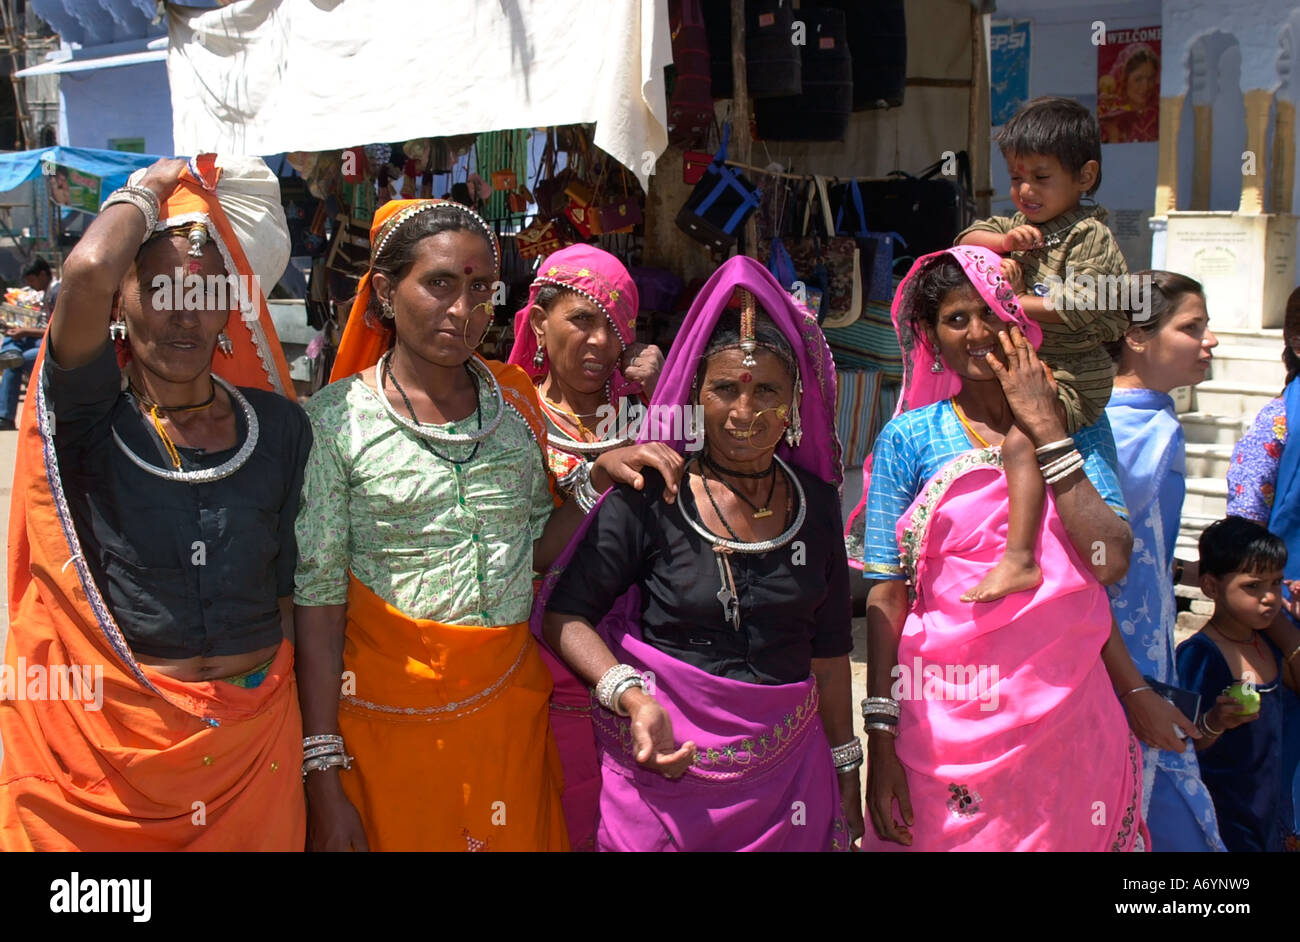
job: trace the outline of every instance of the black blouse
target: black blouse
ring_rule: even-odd
[[[627,588],[637,584],[641,591],[642,639],[663,652],[714,675],[751,683],[784,684],[803,681],[810,675],[812,659],[847,655],[852,648],[849,576],[838,495],[835,488],[795,466],[807,499],[807,516],[799,532],[787,546],[764,554],[729,555],[740,603],[740,630],[726,618],[717,596],[721,583],[712,546],[683,520],[682,501],[697,523],[699,519],[689,487],[682,486],[677,505],[662,501],[663,479],[647,468],[644,492],[620,484],[606,497],[549,600],[549,611],[580,616],[595,626]]]
[[[282,636],[278,598],[292,595],[297,554],[294,529],[304,469],[311,442],[310,425],[302,408],[279,395],[257,389],[239,389],[257,415],[260,439],[245,465],[225,479],[199,485],[167,481],[138,468],[112,441],[114,428],[134,454],[161,468],[165,467],[156,435],[122,388],[122,377],[111,343],[93,361],[78,369],[61,369],[47,348],[43,375],[54,423],[54,443],[68,505],[88,566],[132,651],[146,656],[176,659],[243,654],[278,643]],[[180,447],[186,468],[214,467],[231,457],[237,448],[215,452]],[[235,407],[239,443],[248,433],[242,410]]]

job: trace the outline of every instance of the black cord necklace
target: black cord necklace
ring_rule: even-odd
[[[158,403],[141,390],[128,377],[128,386],[133,395],[148,408],[164,412],[179,411],[200,411],[214,404],[216,392],[216,385],[210,374],[210,395],[200,403],[193,404],[169,406]]]
[[[417,441],[436,457],[455,465],[463,465],[475,459],[482,441],[476,441],[472,450],[466,458],[458,460],[442,454],[434,448],[432,444],[417,436]],[[410,401],[391,369],[391,361],[385,360],[385,375],[399,393],[410,417],[417,425],[421,424],[414,411]],[[476,406],[475,412],[477,429],[482,429],[482,413],[478,379],[465,363],[464,368],[474,387]]]
[[[736,470],[723,466],[714,459],[708,451],[701,452],[702,464],[720,473],[735,477],[754,479],[760,479],[771,475],[775,468],[775,461],[771,462],[766,470],[758,472],[749,472]]]
[[[775,462],[773,462],[763,476],[770,476],[770,484],[767,496],[761,508],[736,487],[719,476],[718,481],[753,510],[752,518],[759,519],[771,516],[772,512],[770,508],[775,489],[777,479]]]

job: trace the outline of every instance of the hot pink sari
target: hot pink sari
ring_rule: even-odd
[[[912,850],[988,850],[1127,851],[1146,847],[1140,813],[1141,755],[1099,656],[1112,627],[1108,596],[1076,554],[1049,494],[1037,553],[1045,579],[1038,588],[979,607],[977,619],[959,595],[998,560],[1006,544],[1007,491],[998,451],[985,449],[961,454],[933,478],[897,524],[904,565],[913,579],[914,599],[900,640],[894,693],[902,709],[896,751],[905,769],[914,816]],[[902,846],[880,840],[869,827],[863,849],[900,850]]]

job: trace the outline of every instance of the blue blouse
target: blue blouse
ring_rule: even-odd
[[[930,480],[953,459],[974,449],[948,399],[903,413],[887,423],[875,442],[866,510],[864,576],[871,580],[904,579],[896,533],[896,523]],[[1085,472],[1105,502],[1124,518],[1128,517],[1118,479],[1116,450],[1108,420],[1103,416],[1097,423],[1079,430],[1072,438],[1085,460]]]

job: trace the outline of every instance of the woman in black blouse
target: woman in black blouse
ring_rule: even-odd
[[[595,687],[600,708],[594,716],[603,766],[598,847],[608,850],[844,850],[863,832],[858,777],[862,747],[852,735],[850,670],[851,606],[838,494],[839,454],[833,431],[834,373],[818,326],[756,262],[740,256],[724,263],[698,296],[669,357],[640,440],[662,440],[682,450],[694,423],[703,421],[703,449],[688,456],[688,484],[675,502],[652,477],[641,492],[621,485],[608,492],[569,552],[567,566],[550,574],[543,592],[545,638],[579,676]]]
[[[6,752],[0,774],[0,849],[161,850],[301,850],[305,841],[301,725],[292,670],[292,593],[296,554],[294,524],[311,433],[293,391],[260,285],[274,285],[288,260],[288,237],[275,176],[260,159],[203,157],[160,161],[111,196],[68,259],[35,390],[20,433],[15,510],[10,656],[53,675],[77,676],[79,682],[40,703],[0,698],[0,727]]]

